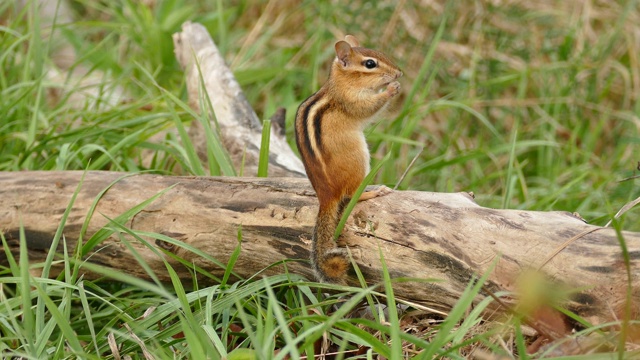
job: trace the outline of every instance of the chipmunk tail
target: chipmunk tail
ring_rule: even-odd
[[[314,232],[311,259],[317,280],[321,282],[340,283],[344,283],[346,278],[346,274],[350,266],[349,258],[345,250],[337,247],[333,237],[343,211],[344,206],[348,203],[348,199],[325,206],[321,206],[318,215]]]

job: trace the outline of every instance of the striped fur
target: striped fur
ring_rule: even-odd
[[[311,258],[318,281],[335,282],[342,282],[349,267],[349,262],[344,250],[337,248],[334,239],[334,233],[345,204],[349,201],[369,170],[369,153],[363,133],[364,126],[384,111],[391,98],[399,93],[399,84],[395,80],[403,74],[385,55],[374,50],[357,47],[357,40],[349,35],[349,43],[342,41],[336,43],[336,58],[332,65],[331,73],[328,80],[319,91],[307,98],[298,108],[295,122],[296,142],[308,176],[319,200],[320,205],[314,233]],[[377,66],[372,69],[365,66],[366,60],[375,60]]]

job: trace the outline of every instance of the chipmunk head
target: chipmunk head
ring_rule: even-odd
[[[378,51],[361,47],[357,39],[351,35],[346,35],[345,40],[339,41],[335,44],[336,58],[332,69],[338,76],[342,76],[345,81],[352,82],[351,86],[355,86],[376,91],[383,90],[385,86],[403,75],[402,71],[385,55]]]

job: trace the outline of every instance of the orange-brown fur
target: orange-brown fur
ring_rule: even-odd
[[[345,40],[335,44],[336,55],[329,78],[319,91],[308,98],[299,106],[296,116],[296,141],[308,176],[317,194],[320,205],[314,233],[311,259],[318,281],[342,282],[349,267],[348,258],[343,250],[337,248],[333,239],[335,230],[343,209],[369,171],[369,152],[364,138],[363,127],[387,106],[390,99],[399,93],[399,83],[395,80],[403,74],[385,55],[377,51],[360,47],[356,39],[348,35]],[[375,60],[376,66],[370,70],[363,63],[369,59]],[[362,200],[377,196],[380,192],[371,192],[361,196]]]

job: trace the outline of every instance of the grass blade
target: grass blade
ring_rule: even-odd
[[[271,120],[263,120],[263,127],[261,144],[259,157],[258,172],[257,177],[267,177],[268,175],[269,155],[271,127]]]
[[[68,301],[62,301],[59,309],[46,292],[41,288],[37,282],[34,282],[33,285],[37,290],[39,298],[43,299],[49,313],[55,321],[64,338],[64,342],[68,345],[75,354],[81,357],[84,352],[77,336],[71,327],[70,319],[64,316],[60,308],[64,310],[68,305]]]
[[[124,212],[113,220],[117,223],[122,223],[138,213],[162,195],[175,187],[178,184],[174,184],[161,191],[156,194]],[[84,256],[88,254],[95,246],[107,238],[113,233],[113,230],[106,227],[104,227],[97,231],[82,247],[81,255]]]
[[[30,280],[30,274],[28,253],[28,248],[26,242],[26,238],[22,222],[20,222],[20,239],[19,272],[20,281],[19,286],[22,303],[22,324],[24,328],[26,344],[26,348],[29,353],[36,355],[35,342],[35,317],[32,309],[31,288],[34,284]]]
[[[438,351],[446,346],[452,336],[451,332],[460,319],[464,316],[466,311],[471,305],[500,258],[496,258],[482,277],[476,280],[472,280],[462,294],[460,298],[438,330],[438,332],[426,349],[415,358],[418,359],[433,359]]]
[[[390,330],[391,352],[392,358],[403,358],[402,343],[400,335],[400,327],[399,320],[395,298],[392,286],[393,283],[389,273],[383,253],[381,248],[379,246],[379,254],[382,267],[383,277],[383,281],[387,302],[387,306],[389,318]]]
[[[382,167],[391,157],[391,153],[387,153],[385,157],[372,168],[356,191],[348,204],[344,210],[343,214],[337,227],[334,235],[334,239],[337,239],[340,235],[343,229],[350,214],[357,203],[361,195],[364,191],[366,187],[372,182],[376,175]]]
[[[515,155],[515,151],[517,142],[517,136],[519,130],[515,129],[512,136],[511,147],[506,177],[504,185],[505,187],[505,192],[503,200],[502,208],[507,209],[510,204],[511,194],[515,185],[515,179],[512,178],[514,170],[514,164],[517,160]]]
[[[221,286],[225,286],[227,283],[231,274],[233,273],[233,269],[237,260],[240,255],[242,248],[242,226],[240,225],[238,229],[237,239],[238,243],[231,255],[225,269],[225,272],[222,279]]]

